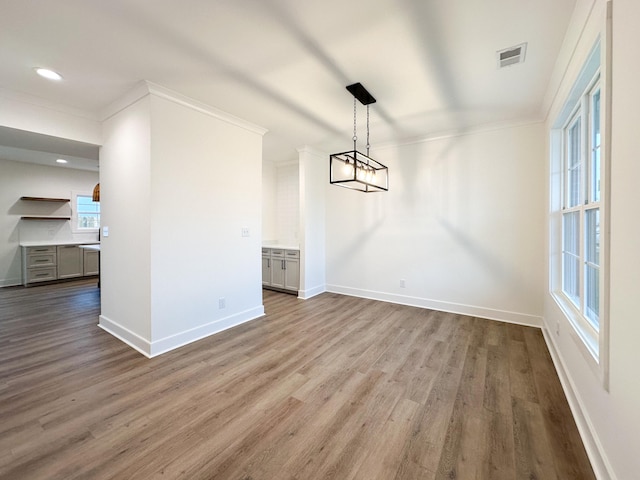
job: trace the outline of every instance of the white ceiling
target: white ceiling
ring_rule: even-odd
[[[344,86],[360,81],[378,101],[371,109],[371,144],[429,136],[486,125],[543,119],[543,97],[576,0],[306,0],[60,0],[48,3],[38,0],[3,0],[0,18],[0,87],[82,110],[100,119],[100,112],[144,78],[269,129],[263,151],[267,160],[286,161],[297,157],[296,148],[306,144],[327,151],[349,147],[352,134],[352,98]],[[498,70],[496,51],[527,41],[526,63]],[[65,76],[62,82],[52,82],[34,75],[36,65],[53,69]],[[359,138],[364,138],[364,128],[359,127]],[[358,116],[364,121],[364,106]]]

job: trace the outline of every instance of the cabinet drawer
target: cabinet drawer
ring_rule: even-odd
[[[56,253],[51,253],[47,254],[29,255],[27,257],[27,268],[35,267],[56,266]]]
[[[284,257],[284,250],[280,249],[271,249],[271,256],[274,257]]]
[[[270,255],[271,253],[271,249],[269,248],[262,248],[262,255]]]
[[[56,267],[47,267],[45,268],[39,268],[29,269],[27,272],[27,283],[31,283],[35,282],[44,281],[56,280]]]
[[[47,246],[31,247],[27,247],[26,250],[27,255],[33,255],[48,254],[52,253],[55,254],[56,252],[56,247],[55,245],[53,246]]]
[[[299,250],[286,250],[285,253],[285,257],[290,258],[300,258],[300,254]]]

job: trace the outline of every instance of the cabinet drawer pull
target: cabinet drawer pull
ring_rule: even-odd
[[[39,273],[41,274],[37,274],[36,277],[45,277],[50,275],[47,273]]]
[[[49,261],[46,259],[38,259],[34,261],[37,263],[46,263]]]

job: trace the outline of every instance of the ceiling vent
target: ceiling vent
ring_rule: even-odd
[[[522,43],[522,44],[504,49],[497,52],[498,68],[502,68],[516,64],[524,62],[525,58],[527,43]]]

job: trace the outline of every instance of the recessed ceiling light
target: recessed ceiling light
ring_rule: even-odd
[[[64,159],[57,159],[56,162],[60,164],[64,164],[68,163],[68,161]]]
[[[56,81],[62,80],[63,77],[58,73],[52,70],[44,68],[35,68],[36,73],[41,76],[48,79],[53,80],[58,80]]]

